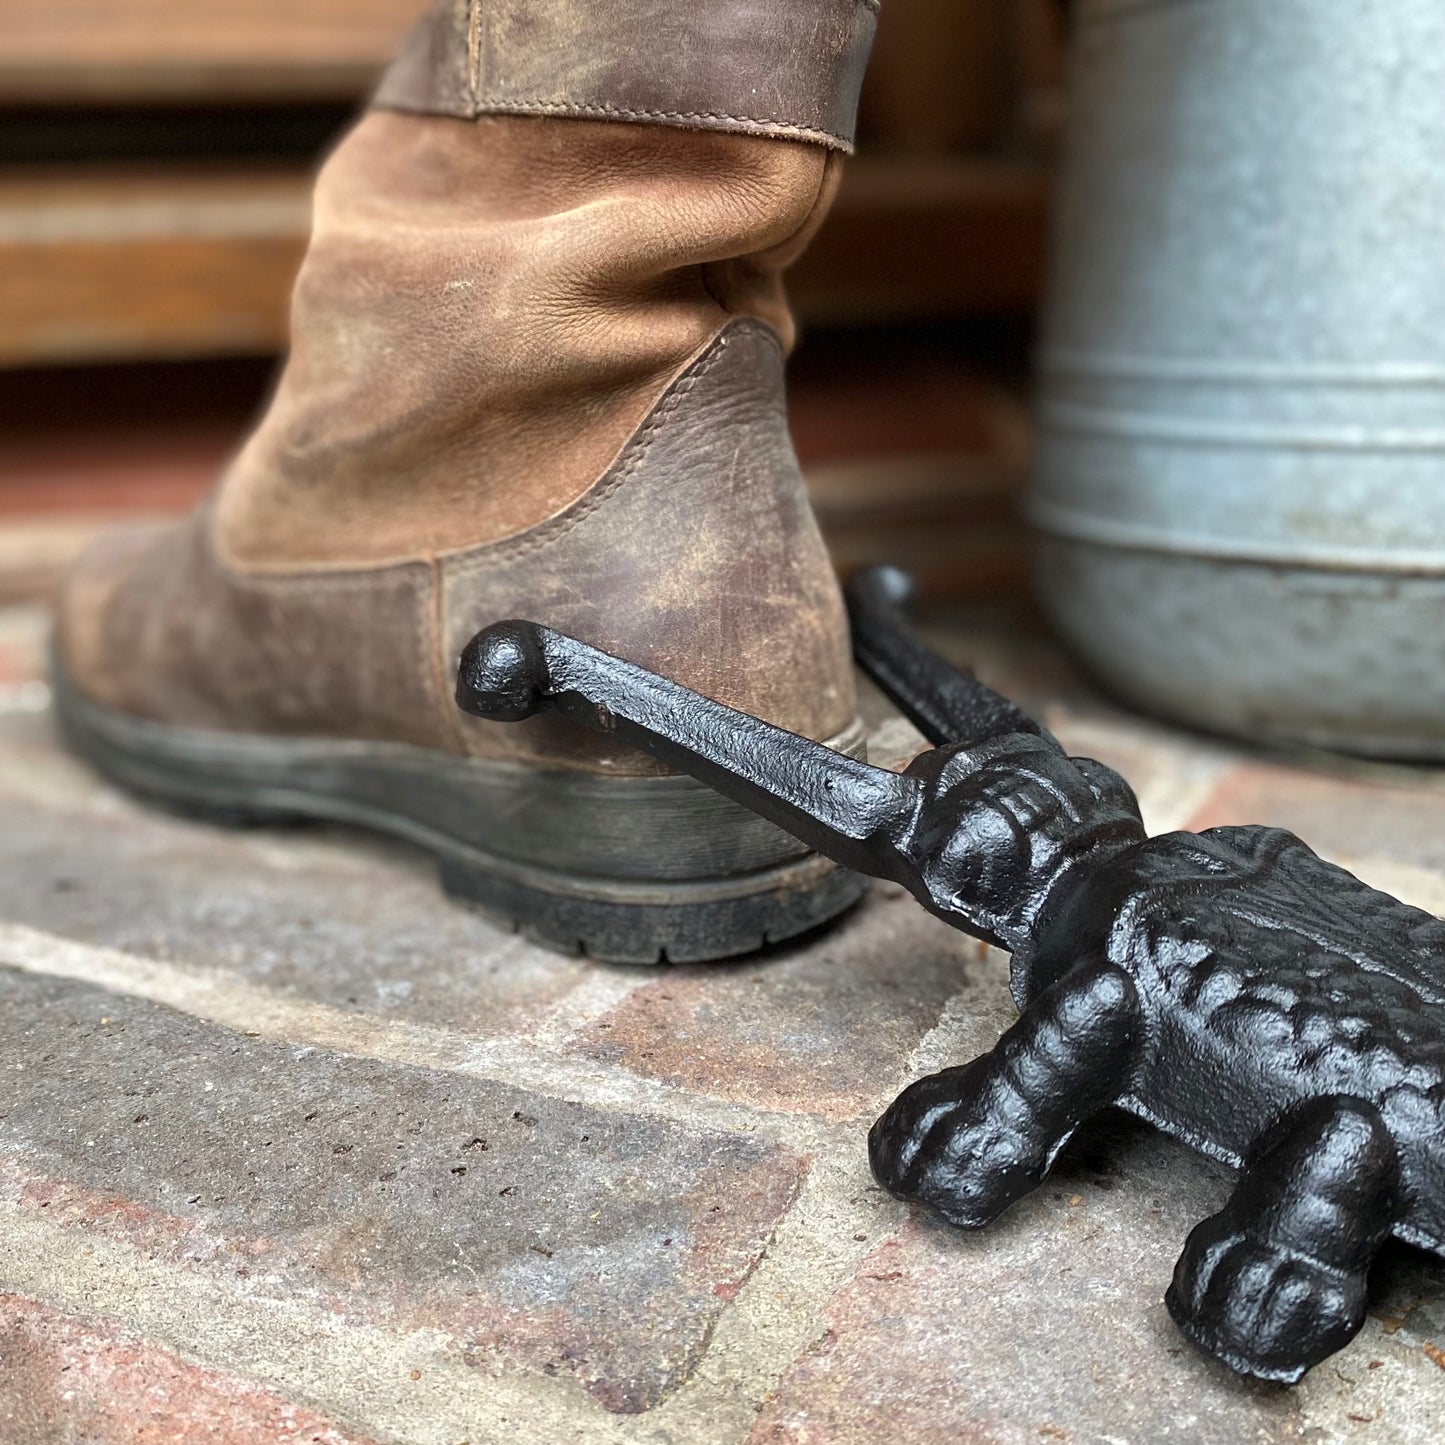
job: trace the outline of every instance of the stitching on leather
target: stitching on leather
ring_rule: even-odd
[[[724,111],[673,111],[661,109],[620,107],[603,102],[572,102],[530,98],[510,98],[481,93],[484,86],[486,17],[480,0],[459,0],[460,15],[452,20],[453,60],[456,101],[450,105],[434,91],[426,99],[423,109],[474,117],[488,111],[562,115],[586,118],[688,122],[725,122],[828,144],[852,155],[854,147],[852,135],[802,124],[785,118],[748,116]],[[856,6],[876,17],[881,13],[881,0],[853,0]],[[378,102],[404,109],[396,100]]]
[[[252,571],[238,565],[226,556],[218,534],[219,510],[213,498],[205,504],[199,521],[202,549],[208,563],[233,585],[271,592],[335,592],[358,589],[369,590],[379,579],[396,580],[408,586],[416,580],[407,574],[428,567],[426,559],[413,558],[372,568],[352,566],[343,569],[284,572]]]
[[[214,565],[240,586],[275,592],[320,593],[361,589],[368,590],[380,579],[391,578],[405,582],[415,581],[406,575],[427,564],[413,560],[403,563],[385,565],[369,571],[350,570],[333,573],[322,572],[275,574],[241,571],[213,553]]]
[[[442,558],[455,574],[464,575],[479,569],[516,561],[558,541],[607,502],[640,469],[660,431],[698,384],[718,365],[737,331],[744,329],[761,337],[781,356],[782,344],[770,327],[750,319],[732,323],[718,338],[710,355],[695,365],[696,369],[678,380],[668,397],[658,406],[629,445],[628,454],[614,464],[616,474],[601,487],[584,496],[571,509],[551,521],[510,541],[484,545],[473,554]]]
[[[467,8],[463,72],[467,96],[474,103],[482,82],[485,18],[478,0],[469,0]]]
[[[522,558],[564,536],[606,502],[639,469],[661,429],[701,379],[709,373],[725,353],[731,338],[724,332],[714,344],[712,352],[694,371],[678,380],[668,395],[652,413],[629,444],[628,454],[615,465],[615,474],[601,487],[585,494],[568,512],[513,540],[500,542],[487,549],[487,555],[461,559],[453,564],[458,570],[471,570],[479,566]]]
[[[483,565],[514,561],[532,553],[564,536],[604,504],[640,467],[662,427],[700,380],[717,364],[731,340],[723,334],[712,353],[696,372],[679,380],[670,394],[644,423],[641,433],[629,445],[630,454],[617,466],[615,474],[605,485],[586,495],[567,513],[512,541],[495,544],[485,557],[465,558],[453,564],[458,571],[469,571]]]
[[[424,581],[412,591],[411,605],[416,664],[422,687],[428,695],[428,701],[434,708],[437,703],[435,672],[436,652],[431,645],[432,641],[427,624],[427,589]],[[428,563],[427,578],[432,574]]]
[[[805,126],[784,118],[747,116],[725,112],[685,112],[654,109],[617,107],[610,104],[518,99],[495,96],[483,96],[474,98],[473,107],[477,113],[492,111],[561,115],[579,118],[615,119],[639,121],[719,121],[760,128],[836,146],[851,153],[854,147],[851,137],[821,128]]]
[[[609,500],[639,469],[660,432],[696,386],[719,364],[735,336],[742,331],[759,338],[781,357],[783,344],[771,327],[750,317],[730,322],[705,357],[694,363],[694,369],[679,379],[628,444],[624,454],[613,466],[611,478],[585,495],[562,514],[514,538],[431,559],[414,559],[377,568],[276,574],[239,570],[222,557],[207,529],[206,543],[214,565],[239,585],[265,591],[302,594],[369,589],[387,575],[405,584],[418,581],[407,575],[436,565],[458,575],[520,559],[562,538]]]
[[[440,569],[434,556],[426,559],[426,580],[414,591],[414,611],[418,646],[418,663],[431,711],[436,744],[445,748],[447,738],[464,755],[466,748],[461,736],[459,709],[449,705],[445,687],[446,665],[443,649],[440,612],[442,590]]]
[[[447,643],[445,579],[438,557],[433,554],[426,558],[427,578],[424,606],[419,605],[418,612],[424,650],[422,657],[430,700],[439,720],[439,738],[446,737],[458,756],[467,756],[471,753],[463,714],[448,695],[455,662],[448,655]],[[420,605],[422,592],[419,588],[418,599]]]

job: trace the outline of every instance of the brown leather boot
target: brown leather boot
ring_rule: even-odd
[[[736,954],[830,918],[856,897],[860,883],[685,777],[664,774],[645,756],[539,720],[518,729],[467,719],[451,700],[457,656],[479,627],[514,615],[542,621],[790,729],[850,749],[860,745],[844,615],[791,448],[784,411],[783,358],[793,334],[779,277],[819,224],[836,186],[874,23],[875,0],[445,0],[388,75],[376,103],[325,165],[316,190],[313,240],[294,295],[292,352],[268,412],[208,502],[187,523],[109,536],[82,557],[63,595],[57,639],[57,708],[72,743],[121,784],[165,802],[227,816],[303,815],[363,824],[413,839],[441,856],[445,883],[550,941],[616,960],[697,960]]]

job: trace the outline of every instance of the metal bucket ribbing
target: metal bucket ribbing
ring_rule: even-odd
[[[1403,756],[1445,756],[1445,5],[1429,0],[1080,0],[1069,152],[1058,213],[1056,263],[1040,361],[1040,452],[1031,514],[1042,534],[1039,583],[1057,627],[1103,680],[1142,706],[1211,728]]]

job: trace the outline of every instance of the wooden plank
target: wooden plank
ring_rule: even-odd
[[[1045,278],[1051,172],[1042,166],[1006,161],[906,155],[874,155],[855,162],[846,176],[835,210],[790,277],[790,291],[801,317],[816,323],[848,323],[1033,309],[1040,297]]]
[[[807,485],[835,566],[846,576],[866,567],[885,563],[904,567],[914,578],[924,601],[938,602],[972,598],[995,598],[1027,590],[1027,531],[1020,513],[1022,474],[973,453],[884,458],[809,469]]]
[[[988,149],[1003,139],[1013,120],[1019,90],[1013,31],[1018,0],[908,0],[882,8],[860,111],[860,139],[866,148],[877,142],[901,149],[954,152]]]
[[[0,175],[0,366],[107,358],[172,357],[273,352],[285,346],[289,290],[304,249],[310,214],[310,182],[303,173],[264,170],[190,171],[127,174],[117,169],[40,174],[22,169]]]
[[[426,0],[5,0],[0,9],[0,104],[88,101],[350,98],[364,95],[426,5]]]
[[[305,247],[310,215],[310,177],[303,171],[231,168],[216,170],[66,170],[43,174],[24,167],[0,172],[0,366],[108,358],[176,357],[274,352],[285,347],[289,289]],[[1048,184],[1044,172],[986,162],[872,158],[852,167],[833,216],[793,276],[792,292],[804,321],[829,323],[994,311],[1033,306],[1042,281]]]

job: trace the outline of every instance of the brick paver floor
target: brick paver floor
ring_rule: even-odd
[[[884,1196],[868,1177],[863,1139],[869,1121],[910,1078],[985,1049],[1010,1020],[1004,960],[932,920],[896,889],[881,886],[834,932],[758,961],[710,968],[620,969],[547,954],[439,897],[423,859],[339,831],[226,833],[145,811],[104,786],[58,750],[45,709],[40,612],[0,611],[0,1445],[220,1442],[722,1445],[1282,1441],[1436,1445],[1445,1435],[1445,1266],[1401,1247],[1387,1253],[1362,1337],[1293,1391],[1247,1386],[1193,1354],[1169,1324],[1161,1299],[1186,1232],[1226,1194],[1228,1174],[1141,1126],[1116,1118],[1084,1131],[1047,1186],[984,1234],[968,1237]],[[1445,774],[1261,758],[1118,715],[1090,696],[1037,639],[984,617],[962,620],[943,640],[1044,715],[1070,745],[1126,770],[1154,827],[1256,820],[1299,828],[1326,854],[1418,903],[1445,910]]]

